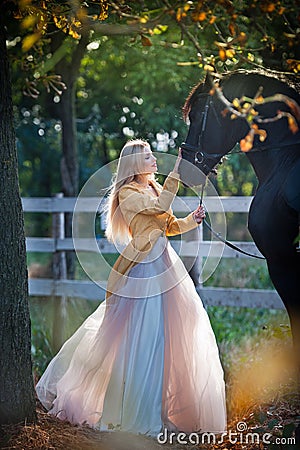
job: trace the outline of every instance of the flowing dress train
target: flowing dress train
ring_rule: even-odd
[[[51,414],[74,423],[85,423],[99,430],[121,430],[155,436],[165,428],[172,431],[195,432],[223,432],[226,428],[225,388],[217,344],[206,311],[182,262],[166,238],[161,236],[146,258],[131,269],[125,284],[100,305],[85,321],[51,361],[36,387],[39,399]]]

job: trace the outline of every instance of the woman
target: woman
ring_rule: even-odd
[[[178,188],[178,168],[181,158],[179,153],[174,169],[161,187],[155,180],[154,175],[157,170],[156,160],[147,141],[135,140],[127,143],[122,150],[107,206],[108,223],[106,233],[109,240],[127,244],[113,267],[108,282],[106,299],[65,344],[49,365],[36,387],[39,399],[52,414],[75,423],[85,423],[100,430],[116,429],[155,436],[163,430],[190,432],[223,432],[226,427],[226,416],[223,374],[215,338],[206,312],[190,278],[180,259],[170,245],[166,236],[180,234],[197,227],[206,215],[202,206],[184,218],[177,219],[172,213],[171,205]]]

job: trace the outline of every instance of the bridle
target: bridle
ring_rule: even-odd
[[[207,176],[224,155],[220,153],[214,153],[210,154],[205,152],[203,149],[203,145],[204,137],[206,129],[207,119],[209,112],[210,106],[220,126],[220,121],[212,99],[212,95],[208,93],[201,95],[206,95],[207,97],[202,115],[202,119],[201,128],[198,138],[198,142],[197,146],[194,146],[185,142],[180,145],[184,158],[191,162],[195,165]]]

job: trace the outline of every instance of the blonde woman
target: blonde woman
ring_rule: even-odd
[[[179,257],[169,244],[167,236],[181,234],[198,226],[206,215],[202,206],[183,218],[177,219],[173,214],[171,205],[177,192],[179,178],[178,169],[181,159],[180,152],[173,169],[162,186],[157,183],[154,176],[157,171],[156,159],[148,143],[141,140],[128,141],[122,149],[107,205],[107,215],[108,219],[106,233],[109,240],[125,245],[111,272],[108,282],[106,299],[65,344],[49,365],[36,387],[38,396],[50,413],[74,423],[85,423],[100,430],[118,430],[155,436],[166,430],[177,432],[207,432],[222,433],[226,428],[225,392],[222,368],[214,335],[206,312],[190,278]]]

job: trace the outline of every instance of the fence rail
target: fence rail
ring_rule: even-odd
[[[225,305],[257,308],[262,307],[278,309],[284,308],[281,300],[276,291],[270,290],[242,289],[212,288],[199,286],[197,289],[206,305]],[[106,284],[105,279],[97,284],[93,282],[62,279],[38,279],[30,278],[29,283],[29,293],[33,296],[79,297],[98,301],[104,298]],[[80,203],[76,203],[77,198],[50,197],[52,198],[22,198],[22,204],[25,213],[33,212],[46,213],[62,215],[73,212],[75,205],[77,212],[90,213],[100,212],[101,198],[95,197],[80,198]],[[73,238],[67,238],[56,236],[50,237],[26,237],[26,244],[27,252],[46,252],[53,253],[70,251],[74,250]],[[244,213],[248,212],[252,197],[206,197],[205,206],[209,213],[225,212]],[[201,242],[197,241],[181,241],[180,256],[189,256],[194,257],[198,255],[203,258],[220,254],[223,244],[216,241],[212,242],[203,240],[200,233]],[[199,200],[195,197],[177,197],[173,204],[174,214],[186,213],[196,208]],[[102,253],[117,253],[114,245],[108,242],[103,237],[97,241]],[[85,251],[91,251],[93,239],[76,239],[76,248]],[[261,255],[253,242],[244,242],[233,242],[245,251]],[[242,258],[247,257],[225,246],[222,257],[227,258]],[[178,241],[171,240],[172,247],[178,250]]]

